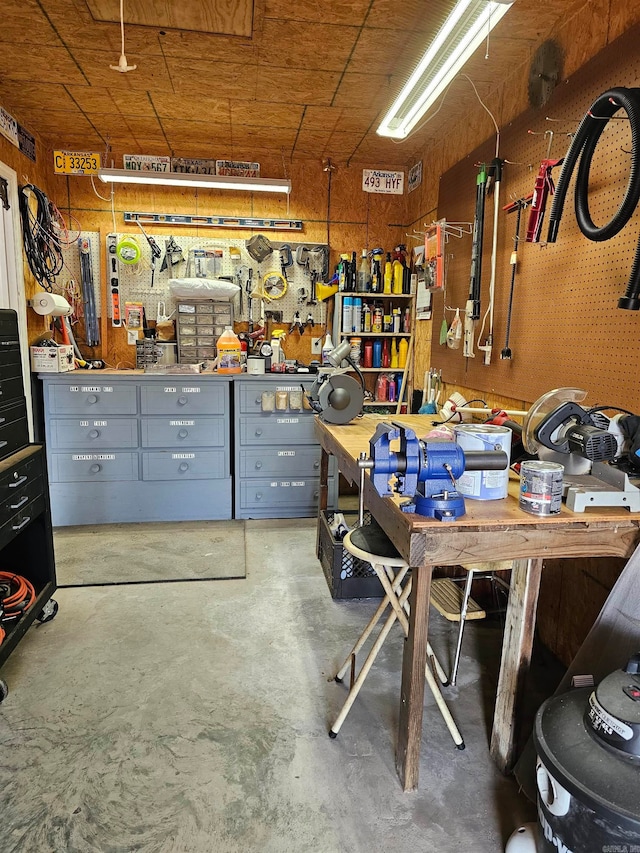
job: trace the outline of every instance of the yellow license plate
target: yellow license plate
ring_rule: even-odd
[[[100,153],[95,153],[75,152],[61,151],[54,151],[54,172],[58,174],[85,175],[96,175],[101,167]]]

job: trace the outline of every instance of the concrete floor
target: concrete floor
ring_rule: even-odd
[[[464,752],[455,750],[428,694],[419,792],[403,794],[393,766],[402,643],[401,630],[394,629],[337,740],[326,735],[346,690],[331,677],[374,608],[376,601],[333,602],[315,555],[315,523],[311,520],[247,522],[247,579],[58,590],[59,614],[53,622],[32,628],[1,672],[11,692],[0,710],[0,815],[0,852],[201,853],[393,853],[467,850],[476,853],[497,853],[520,822],[534,819],[533,805],[518,792],[515,780],[499,775],[488,756],[490,718],[501,639],[495,622],[469,624],[458,688],[445,691],[468,745]],[[437,615],[432,618],[431,641],[444,660],[453,640],[452,627]]]

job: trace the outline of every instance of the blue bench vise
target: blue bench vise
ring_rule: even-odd
[[[456,480],[466,470],[505,470],[509,464],[509,457],[502,451],[464,451],[456,442],[436,440],[427,442],[418,439],[414,430],[401,424],[380,423],[370,441],[370,454],[369,459],[361,457],[358,463],[361,469],[369,469],[371,481],[380,496],[389,496],[394,493],[408,496],[411,500],[400,506],[402,510],[430,517],[442,521],[451,521],[463,516],[465,512],[464,497],[456,490]],[[391,441],[400,440],[399,451],[391,451]],[[389,482],[393,475],[396,479],[392,488]]]

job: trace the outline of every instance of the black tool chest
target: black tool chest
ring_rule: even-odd
[[[33,585],[36,597],[19,619],[5,619],[2,604],[3,594],[0,598],[0,625],[5,635],[0,645],[0,668],[11,653],[34,620],[46,621],[55,615],[57,604],[50,600],[56,587],[55,568],[46,463],[44,448],[41,444],[29,444],[29,437],[16,312],[0,308],[0,572],[21,575]],[[0,703],[7,694],[6,684],[0,680]],[[0,589],[4,581],[0,577]]]

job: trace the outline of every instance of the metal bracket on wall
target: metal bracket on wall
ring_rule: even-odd
[[[0,178],[0,199],[2,203],[5,210],[10,210],[10,205],[8,199],[8,181],[4,178]]]
[[[250,218],[239,217],[166,214],[133,212],[124,212],[124,223],[161,224],[173,225],[177,224],[234,229],[271,230],[281,230],[302,231],[304,223],[300,220]]]

